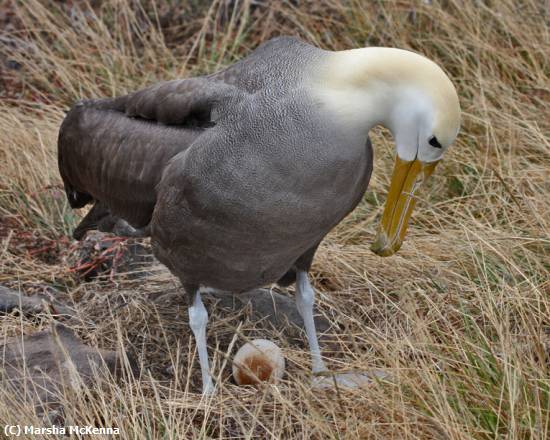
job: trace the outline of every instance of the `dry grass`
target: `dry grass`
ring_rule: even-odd
[[[78,333],[90,343],[104,348],[125,349],[137,357],[144,370],[140,379],[98,379],[95,386],[81,394],[66,392],[68,424],[118,426],[125,438],[351,438],[547,439],[550,425],[549,335],[550,331],[550,87],[550,40],[548,3],[542,0],[483,2],[431,2],[335,0],[272,3],[258,8],[245,0],[232,9],[220,0],[207,7],[171,6],[167,0],[141,7],[132,0],[109,1],[94,9],[79,1],[76,8],[45,1],[4,2],[0,4],[15,11],[14,26],[1,36],[3,59],[19,63],[21,69],[2,71],[3,90],[0,109],[0,216],[12,226],[2,228],[0,283],[28,289],[52,284],[73,300],[79,313]],[[280,333],[246,316],[209,307],[212,318],[208,338],[220,389],[211,400],[200,400],[200,378],[184,306],[174,298],[165,303],[152,302],[154,295],[175,288],[175,280],[161,269],[140,283],[120,278],[113,282],[78,284],[61,259],[45,262],[16,241],[23,232],[32,232],[37,240],[59,244],[55,256],[66,252],[66,236],[76,222],[60,192],[56,161],[56,134],[65,109],[77,98],[121,94],[155,81],[213,71],[249,53],[260,41],[282,33],[298,35],[324,48],[339,49],[372,44],[416,49],[443,65],[458,86],[464,112],[462,132],[419,202],[408,237],[399,255],[382,260],[368,250],[386,191],[393,153],[391,139],[381,130],[374,134],[376,161],[372,184],[361,205],[322,243],[312,271],[323,313],[335,323],[325,353],[333,369],[384,369],[392,376],[361,391],[344,391],[338,396],[315,392],[308,387],[308,352],[292,343],[288,332]],[[289,363],[287,379],[281,386],[254,390],[233,386],[226,363],[244,339],[256,336],[271,338],[284,348]],[[0,423],[39,423],[31,406],[14,403],[7,390],[0,390]],[[28,333],[50,325],[48,316],[37,322],[15,317],[3,317],[2,335]]]

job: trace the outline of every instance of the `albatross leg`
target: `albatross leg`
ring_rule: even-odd
[[[309,281],[307,272],[303,271],[297,271],[296,280],[296,304],[299,312],[303,319],[311,355],[312,363],[312,372],[315,373],[326,371],[327,367],[321,356],[313,315],[313,308],[315,296],[314,290]]]
[[[214,389],[209,367],[209,363],[206,340],[206,328],[208,320],[208,313],[201,299],[201,295],[199,290],[196,290],[195,296],[193,302],[188,311],[189,315],[189,323],[195,337],[201,370],[203,389],[203,394],[211,394]]]
[[[324,372],[328,372],[326,365],[321,356],[313,315],[313,309],[315,293],[308,279],[307,272],[303,271],[297,271],[296,284],[296,302],[298,310],[303,319],[311,354],[312,362],[312,374]],[[341,386],[352,388],[357,388],[365,385],[371,383],[370,376],[364,373],[341,373],[314,377],[312,385],[316,388],[328,388],[333,387],[335,383]]]

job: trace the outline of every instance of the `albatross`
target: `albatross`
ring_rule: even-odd
[[[266,41],[245,58],[216,73],[205,76],[162,82],[121,97],[77,101],[61,124],[58,142],[59,169],[71,208],[94,204],[73,235],[80,239],[87,229],[120,225],[131,234],[150,236],[154,254],[181,282],[189,302],[189,322],[196,341],[202,377],[203,394],[214,391],[207,350],[206,333],[208,314],[200,295],[207,288],[236,294],[274,283],[285,286],[295,283],[297,308],[302,317],[311,354],[312,373],[327,371],[316,335],[313,311],[315,293],[307,275],[320,242],[362,199],[372,174],[373,152],[368,130],[380,124],[390,130],[396,145],[396,158],[387,199],[372,250],[380,256],[391,256],[401,247],[415,203],[415,195],[458,134],[460,123],[459,97],[450,79],[436,63],[417,53],[395,48],[370,47],[339,51],[325,51],[293,37],[281,37]]]

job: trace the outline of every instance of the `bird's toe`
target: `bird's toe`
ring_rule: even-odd
[[[325,389],[339,387],[353,389],[360,388],[371,384],[377,379],[382,379],[388,376],[386,373],[381,371],[369,372],[371,373],[363,372],[357,372],[335,373],[328,372],[315,376],[312,381],[312,387],[315,389]]]

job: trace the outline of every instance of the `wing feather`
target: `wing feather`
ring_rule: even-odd
[[[235,94],[235,88],[219,82],[195,78],[165,82],[120,98],[82,101],[73,106],[61,125],[58,141],[58,154],[59,168],[71,206],[81,207],[95,200],[103,202],[113,214],[122,218],[136,228],[144,227],[149,223],[156,201],[156,186],[161,179],[164,168],[172,157],[188,148],[204,131],[212,123],[209,119],[212,108],[218,101]]]

